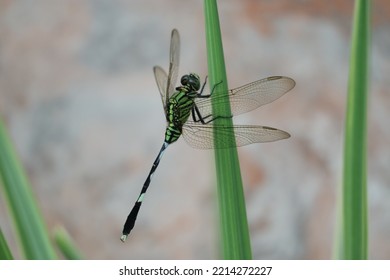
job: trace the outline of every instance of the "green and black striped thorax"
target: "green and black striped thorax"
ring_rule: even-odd
[[[181,85],[176,88],[176,92],[169,98],[166,108],[167,123],[167,127],[165,135],[165,142],[170,143],[168,144],[175,142],[180,136],[182,132],[182,128],[185,123],[190,115],[195,103],[195,99],[198,95],[198,91],[200,88],[200,80],[198,75],[194,73],[190,73],[190,74],[182,76],[181,81]]]

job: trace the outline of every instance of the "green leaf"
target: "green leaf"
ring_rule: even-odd
[[[367,122],[367,96],[369,77],[368,71],[369,53],[370,31],[370,2],[367,0],[357,0],[355,6],[353,28],[350,62],[350,67],[346,118],[345,133],[344,156],[343,189],[341,238],[340,243],[342,247],[339,257],[343,259],[367,259],[367,217],[366,162]]]
[[[12,260],[13,258],[12,254],[6,241],[2,231],[0,227],[0,260]]]
[[[17,157],[11,142],[7,135],[5,127],[0,119],[0,172],[4,194],[11,213],[18,237],[22,247],[24,255],[28,259],[54,259],[55,255],[54,250],[51,245],[49,239],[42,217],[34,199],[31,189],[21,165]]]
[[[239,162],[236,148],[224,149],[218,149],[218,139],[219,135],[215,135],[215,158],[217,177],[217,185],[219,206],[222,250],[222,257],[225,259],[251,259],[252,256],[244,196]],[[228,87],[225,66],[217,4],[215,0],[204,0],[208,68],[209,79],[211,88],[216,84],[222,81],[216,88],[217,91],[227,92]],[[228,102],[220,102],[219,106],[213,105],[213,113],[217,115],[223,115],[227,116],[231,115],[230,110],[230,106]],[[228,126],[232,125],[232,119],[217,119],[214,124],[223,124]],[[235,138],[227,140],[234,142]]]
[[[55,229],[54,234],[54,238],[57,245],[60,250],[64,256],[66,258],[70,260],[78,260],[83,259],[82,255],[79,250],[78,250],[74,244],[74,242],[68,233],[64,228],[60,227],[59,227]]]

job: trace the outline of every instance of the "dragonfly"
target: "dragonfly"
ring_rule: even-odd
[[[295,80],[282,76],[273,76],[253,82],[226,92],[218,92],[216,89],[221,82],[213,86],[209,94],[204,94],[204,89],[207,82],[207,75],[201,88],[200,77],[193,72],[182,76],[179,87],[175,87],[178,75],[180,44],[179,32],[175,28],[171,34],[169,69],[168,74],[159,66],[153,67],[155,79],[161,96],[167,124],[164,141],[135,203],[127,218],[122,231],[121,241],[125,242],[131,231],[134,227],[137,216],[152,178],[167,147],[178,140],[181,135],[190,146],[201,149],[228,148],[256,143],[269,142],[289,138],[290,134],[284,131],[267,126],[249,125],[237,125],[229,126],[214,122],[214,120],[228,118],[247,112],[274,101],[292,89],[295,85]],[[214,115],[211,101],[215,104],[224,104],[230,101],[231,116]],[[235,142],[230,140],[234,138]]]

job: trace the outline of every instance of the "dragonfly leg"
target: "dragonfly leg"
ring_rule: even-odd
[[[232,118],[232,116],[218,116],[214,117],[210,114],[206,116],[202,116],[197,106],[195,104],[194,107],[192,109],[192,118],[194,122],[200,122],[203,124],[207,124],[217,119],[224,118]],[[208,120],[205,120],[209,118],[212,118]]]
[[[198,92],[198,96],[202,94],[207,82],[208,76],[207,77],[206,75],[205,80],[199,93]]]
[[[200,98],[207,98],[211,97],[214,92],[216,87],[222,83],[224,81],[221,81],[215,84],[212,89],[210,94],[206,95],[202,95],[203,90],[207,80],[207,76],[206,79],[206,80],[203,86],[202,85],[202,90],[198,93],[197,97]]]

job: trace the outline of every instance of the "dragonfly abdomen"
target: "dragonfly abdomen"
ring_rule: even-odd
[[[179,128],[171,124],[172,125],[168,125],[167,129],[166,127],[165,138],[165,142],[169,144],[173,143],[173,142],[177,141],[181,134],[182,133],[181,128]]]

